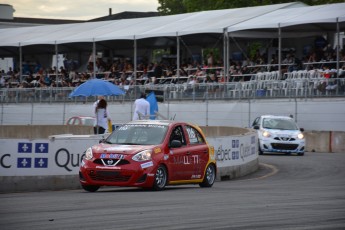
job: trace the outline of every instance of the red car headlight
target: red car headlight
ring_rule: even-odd
[[[134,161],[142,162],[143,161],[147,161],[152,159],[151,157],[152,151],[150,150],[146,150],[142,151],[134,155],[132,158]]]
[[[90,148],[88,148],[85,153],[85,159],[87,160],[91,160],[93,157],[92,149]]]

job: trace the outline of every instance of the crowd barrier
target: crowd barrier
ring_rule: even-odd
[[[262,73],[254,75],[255,77],[248,81],[243,81],[223,83],[207,83],[203,82],[195,84],[184,83],[182,84],[156,84],[140,85],[120,86],[127,94],[119,96],[108,96],[107,101],[126,101],[138,98],[141,92],[146,92],[155,91],[158,101],[173,100],[182,100],[229,99],[251,99],[274,98],[302,98],[325,97],[345,97],[345,78],[335,78],[329,79],[322,77],[306,77],[302,74],[297,74],[296,75],[288,74],[285,80],[267,77],[273,74]],[[76,97],[72,98],[68,95],[73,91],[73,87],[50,87],[46,88],[0,88],[0,103],[44,103],[67,102],[87,102],[89,98],[83,97]]]

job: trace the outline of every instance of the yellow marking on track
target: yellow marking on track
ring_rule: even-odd
[[[279,169],[273,165],[266,164],[262,163],[259,163],[260,165],[268,168],[271,169],[271,172],[270,172],[265,175],[258,177],[246,179],[240,180],[242,179],[238,178],[240,182],[241,181],[246,181],[251,180],[264,179],[274,175],[279,171]]]
[[[259,163],[265,167],[267,167],[271,169],[272,171],[269,173],[263,176],[256,178],[257,179],[262,179],[275,175],[277,172],[278,174],[279,169],[273,165],[265,164],[263,163]]]

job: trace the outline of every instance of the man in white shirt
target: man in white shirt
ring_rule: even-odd
[[[134,103],[134,109],[133,120],[136,120],[149,119],[150,113],[150,103],[146,100],[146,96],[143,92],[138,100],[137,98]]]

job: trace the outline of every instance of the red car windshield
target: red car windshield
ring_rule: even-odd
[[[157,145],[162,143],[166,135],[167,129],[168,131],[168,126],[164,125],[148,124],[127,124],[129,125],[124,125],[120,127],[109,136],[105,141],[110,144],[116,144],[137,145]]]

